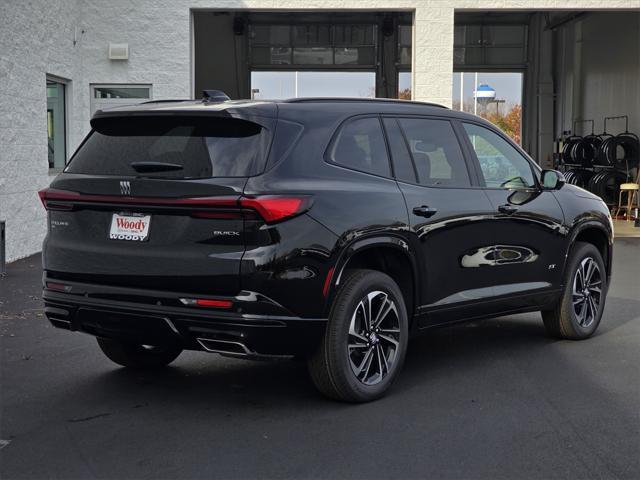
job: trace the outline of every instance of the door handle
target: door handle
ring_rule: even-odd
[[[509,204],[499,205],[498,210],[499,212],[511,215],[512,214],[514,213],[519,209]]]
[[[423,217],[428,218],[432,217],[436,212],[437,214],[437,209],[435,209],[424,205],[422,206],[414,207],[413,209],[413,213],[418,216],[422,216]]]

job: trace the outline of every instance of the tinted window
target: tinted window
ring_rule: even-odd
[[[486,128],[471,124],[463,123],[464,127],[475,151],[487,187],[496,188],[527,188],[536,186],[531,166],[527,160],[511,145],[499,135]]]
[[[343,126],[334,145],[331,157],[333,162],[346,167],[383,176],[390,176],[390,168],[380,122],[378,118],[369,117],[353,120]]]
[[[265,156],[268,151],[269,137],[267,130],[254,123],[240,119],[203,117],[173,117],[136,117],[95,119],[92,123],[93,129],[88,138],[76,153],[66,170],[66,172],[101,175],[140,176],[170,178],[205,178],[231,176],[246,176],[260,173],[264,167]]]
[[[417,170],[420,183],[424,185],[453,186],[458,187],[471,185],[464,158],[461,149],[450,122],[442,120],[422,119],[401,119],[400,123],[404,132]]]
[[[395,177],[399,180],[416,183],[416,176],[412,160],[408,150],[405,140],[396,120],[387,118],[383,120],[393,164]]]

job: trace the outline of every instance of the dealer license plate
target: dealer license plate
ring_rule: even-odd
[[[109,238],[115,240],[141,241],[145,241],[148,239],[148,235],[151,217],[150,215],[139,215],[131,214],[127,215],[119,214],[113,214],[109,234]]]

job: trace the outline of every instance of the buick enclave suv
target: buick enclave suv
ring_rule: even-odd
[[[491,124],[479,118],[436,105],[416,102],[344,99],[297,99],[285,101],[228,101],[212,95],[201,101],[159,101],[98,112],[91,120],[91,130],[61,174],[40,195],[48,214],[48,233],[43,246],[45,314],[54,326],[93,335],[108,358],[125,367],[150,368],[168,365],[186,348],[242,358],[306,358],[313,382],[326,396],[349,401],[366,401],[380,397],[399,374],[410,337],[435,326],[520,312],[540,311],[549,335],[570,340],[591,337],[600,322],[611,272],[612,226],[608,208],[598,197],[565,182],[560,172],[540,169],[525,152]]]

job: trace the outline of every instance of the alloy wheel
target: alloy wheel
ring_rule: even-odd
[[[574,312],[580,326],[584,328],[588,327],[596,320],[598,313],[602,297],[602,277],[599,266],[593,258],[587,257],[581,261],[575,274],[573,284],[573,293],[572,300]]]
[[[389,373],[392,369],[398,353],[400,338],[400,323],[396,303],[387,293],[380,291],[372,291],[367,294],[357,305],[351,318],[348,337],[348,353],[350,365],[353,373],[360,382],[366,385],[374,385],[380,383]]]

